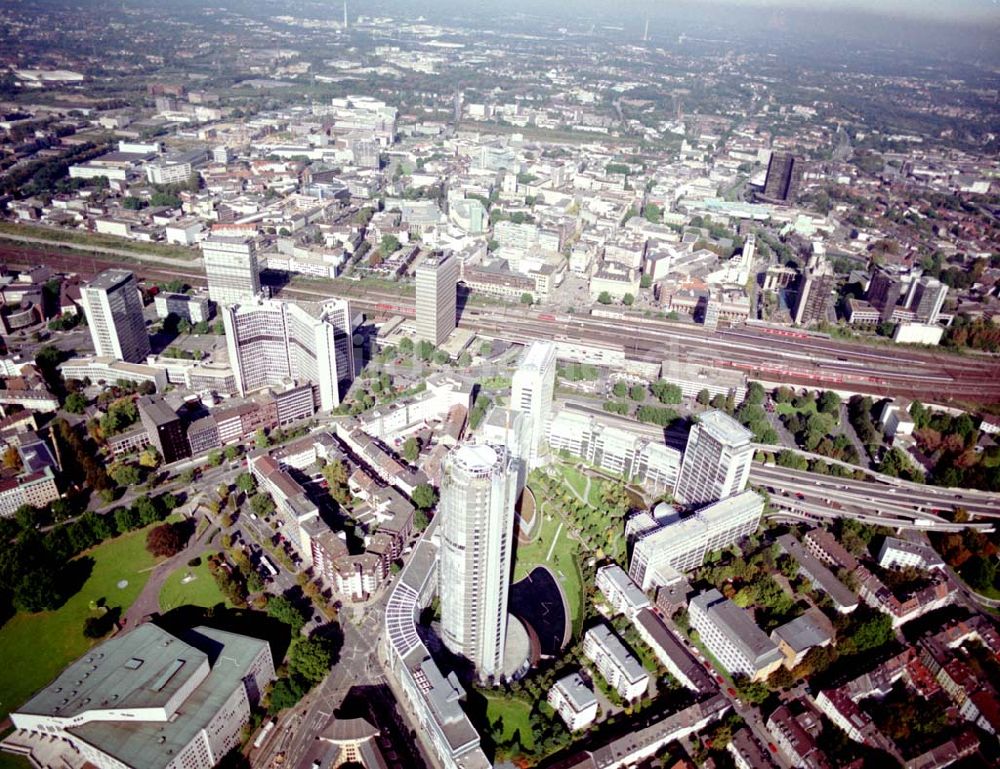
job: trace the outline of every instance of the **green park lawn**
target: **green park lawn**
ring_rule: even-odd
[[[184,605],[190,605],[208,608],[223,603],[228,607],[232,606],[219,590],[206,562],[209,554],[204,554],[199,565],[195,567],[183,565],[171,573],[167,578],[161,590],[159,597],[160,611],[166,612]],[[183,579],[190,574],[194,578],[185,583]]]
[[[815,400],[811,400],[801,408],[797,408],[790,403],[779,403],[775,405],[775,411],[780,415],[789,415],[797,413],[805,417],[816,412],[816,406]]]
[[[109,608],[120,608],[123,614],[135,600],[148,580],[150,571],[157,561],[145,548],[147,529],[141,529],[105,542],[82,554],[93,559],[93,569],[82,589],[57,610],[32,614],[20,612],[6,622],[0,629],[0,648],[3,652],[4,672],[0,676],[0,719],[25,702],[39,689],[57,676],[67,664],[84,654],[95,642],[85,638],[82,631],[85,620],[92,615],[91,603],[103,599]],[[117,582],[127,580],[127,587],[119,588]]]
[[[514,574],[515,581],[522,579],[537,566],[542,565],[549,567],[561,585],[566,597],[575,635],[577,635],[582,623],[584,594],[582,578],[578,561],[579,545],[578,541],[570,536],[571,526],[560,517],[550,511],[550,506],[546,505],[543,520],[536,536],[529,544],[518,544],[515,561]],[[553,540],[558,532],[556,543],[552,548]],[[547,558],[551,547],[551,558]]]
[[[497,697],[485,695],[487,702],[487,719],[491,724],[501,717],[503,725],[502,739],[509,740],[515,731],[520,731],[520,743],[526,750],[534,750],[534,739],[529,720],[531,707],[525,700],[509,697]]]

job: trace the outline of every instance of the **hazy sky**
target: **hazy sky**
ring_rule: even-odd
[[[987,18],[1000,19],[1000,3],[996,0],[702,0],[702,4],[761,6],[773,8],[790,7],[809,9],[834,9],[838,10],[857,9],[890,15],[906,15],[961,20],[972,18]]]
[[[888,16],[930,19],[955,22],[980,21],[1000,22],[1000,0],[617,0],[611,3],[604,0],[511,0],[499,3],[494,0],[464,0],[460,4],[470,11],[485,7],[505,7],[510,10],[524,11],[526,7],[552,12],[571,13],[575,10],[649,13],[653,15],[670,15],[675,11],[685,12],[695,9],[703,14],[715,7],[724,12],[725,6],[736,6],[748,9],[758,7],[775,13],[787,8],[799,11],[851,11],[856,10]],[[440,4],[442,0],[395,0],[394,5],[418,11],[423,6]],[[454,0],[443,0],[446,5],[455,6]],[[328,0],[338,6],[340,0]]]

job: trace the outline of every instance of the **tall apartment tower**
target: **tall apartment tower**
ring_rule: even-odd
[[[803,325],[808,325],[826,320],[833,301],[833,293],[836,277],[831,265],[825,261],[811,260],[810,264],[804,270],[799,282],[799,289],[793,319],[796,324]]]
[[[913,296],[910,306],[919,321],[932,324],[937,322],[939,316],[948,292],[948,286],[929,276],[924,276],[914,283]]]
[[[291,381],[314,384],[318,391],[317,405],[321,409],[330,411],[341,403],[341,394],[353,379],[354,365],[350,306],[346,300],[330,300],[320,307],[317,315],[295,304],[257,297],[250,303],[223,307],[222,314],[230,362],[241,395],[271,386],[281,386]]]
[[[696,506],[703,505],[733,496],[743,491],[747,484],[754,452],[752,433],[726,414],[717,410],[711,410],[701,414],[699,422],[691,431],[684,454],[676,488],[675,495],[681,503]]]
[[[793,202],[797,195],[802,176],[802,161],[787,153],[772,153],[768,166],[763,193],[764,198],[777,202]]]
[[[143,305],[133,273],[122,269],[108,269],[81,288],[81,298],[97,356],[108,356],[117,360],[135,363],[144,362],[151,349],[143,315]]]
[[[226,237],[214,236],[202,242],[202,251],[209,292],[209,298],[220,306],[244,303],[253,300],[261,291],[261,286],[255,239],[251,237]]]
[[[879,270],[872,276],[867,293],[867,301],[874,307],[880,311],[880,320],[884,322],[890,320],[897,305],[904,292],[905,286],[898,275]]]
[[[436,346],[444,342],[457,325],[457,285],[459,274],[459,262],[452,254],[427,257],[416,269],[416,326],[418,339],[430,342]]]
[[[516,473],[508,452],[501,446],[465,444],[450,453],[443,462],[439,510],[441,546],[439,565],[439,589],[441,613],[441,637],[448,648],[472,662],[481,681],[494,681],[502,675],[508,623],[507,607],[512,558]]]
[[[541,455],[544,449],[547,425],[551,414],[556,370],[556,349],[554,343],[537,341],[528,347],[513,376],[510,409],[528,414],[530,421],[529,428],[530,434],[529,445],[528,468],[532,469],[542,464]]]

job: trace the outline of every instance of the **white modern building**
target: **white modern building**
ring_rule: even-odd
[[[718,590],[713,588],[700,594],[690,601],[688,614],[691,627],[697,631],[709,652],[721,663],[730,674],[742,674],[755,681],[765,679],[780,666],[784,658],[777,644],[768,637],[754,622],[749,614],[729,599],[724,598]]]
[[[541,465],[547,424],[551,413],[556,371],[556,349],[554,343],[535,341],[528,347],[517,367],[512,379],[511,409],[527,414],[530,419],[530,433],[528,467],[532,469]]]
[[[616,564],[609,564],[598,569],[596,573],[595,584],[607,601],[612,610],[617,614],[624,614],[631,620],[641,609],[650,607],[649,599],[621,567]]]
[[[248,303],[226,306],[221,313],[225,329],[228,352],[238,391],[242,395],[267,387],[285,385],[293,381],[313,384],[318,393],[317,405],[320,409],[330,410],[340,405],[341,397],[353,378],[354,364],[350,306],[346,300],[330,300],[316,309],[315,315],[295,303],[258,298]]]
[[[686,572],[701,566],[707,553],[733,545],[758,529],[764,506],[764,499],[754,491],[748,490],[737,495],[706,506],[692,516],[682,519],[674,519],[664,525],[642,531],[635,542],[629,567],[629,577],[645,591],[670,582],[669,575],[674,572]]]
[[[480,427],[481,439],[486,443],[505,446],[514,461],[517,471],[517,483],[518,495],[522,492],[526,484],[530,454],[531,422],[530,417],[525,413],[501,407],[493,407]]]
[[[90,332],[97,356],[133,363],[144,362],[151,349],[143,315],[143,305],[133,273],[123,269],[108,269],[81,288],[81,297]]]
[[[625,701],[632,701],[644,695],[648,689],[649,677],[647,672],[634,656],[608,626],[602,623],[588,630],[584,635],[584,655],[593,662],[604,679]]]
[[[177,637],[147,622],[92,648],[10,716],[16,730],[4,740],[3,749],[30,757],[34,766],[93,766],[102,769],[210,769],[241,742],[241,732],[275,672],[268,642],[203,626]]]
[[[445,341],[457,325],[457,286],[459,274],[458,259],[449,253],[442,256],[430,256],[418,265],[415,271],[416,283],[416,320],[417,336],[419,340],[428,341],[437,346]]]
[[[169,293],[160,293],[153,299],[158,318],[165,318],[171,314],[193,323],[208,321],[210,316],[209,301],[202,297],[192,296],[187,294]]]
[[[497,680],[504,675],[504,657],[508,627],[507,606],[511,569],[517,474],[508,451],[500,446],[464,444],[444,459],[438,512],[441,542],[439,577],[442,640],[449,649],[471,661],[483,681]]]
[[[553,685],[548,694],[547,701],[552,708],[557,711],[570,731],[577,731],[585,728],[595,721],[598,709],[597,700],[593,690],[588,686],[579,673],[573,673],[560,679]]]
[[[202,242],[201,246],[210,299],[220,305],[237,304],[251,301],[261,293],[260,270],[258,262],[256,240],[251,237],[234,237],[212,236]]]
[[[681,464],[681,453],[659,441],[616,427],[604,424],[597,418],[589,414],[563,409],[554,414],[549,420],[546,432],[549,448],[554,452],[562,451],[581,458],[592,464],[631,479],[636,479],[652,492],[674,491]]]
[[[676,489],[675,497],[682,503],[695,506],[705,504],[738,494],[745,488],[749,477],[754,451],[752,433],[733,418],[718,410],[710,410],[700,415],[698,423],[692,428],[684,454]]]
[[[935,569],[945,570],[945,563],[938,553],[931,547],[925,544],[903,540],[893,537],[886,537],[879,551],[878,560],[879,566],[886,569],[899,569],[914,568],[926,570]]]

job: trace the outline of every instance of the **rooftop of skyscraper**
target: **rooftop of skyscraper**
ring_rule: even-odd
[[[753,433],[727,414],[718,410],[709,410],[699,416],[699,422],[711,435],[719,440],[729,444],[742,444],[751,442],[753,438]]]
[[[118,268],[111,268],[100,273],[95,278],[85,285],[85,288],[107,290],[112,290],[133,277],[133,273],[129,270]]]

